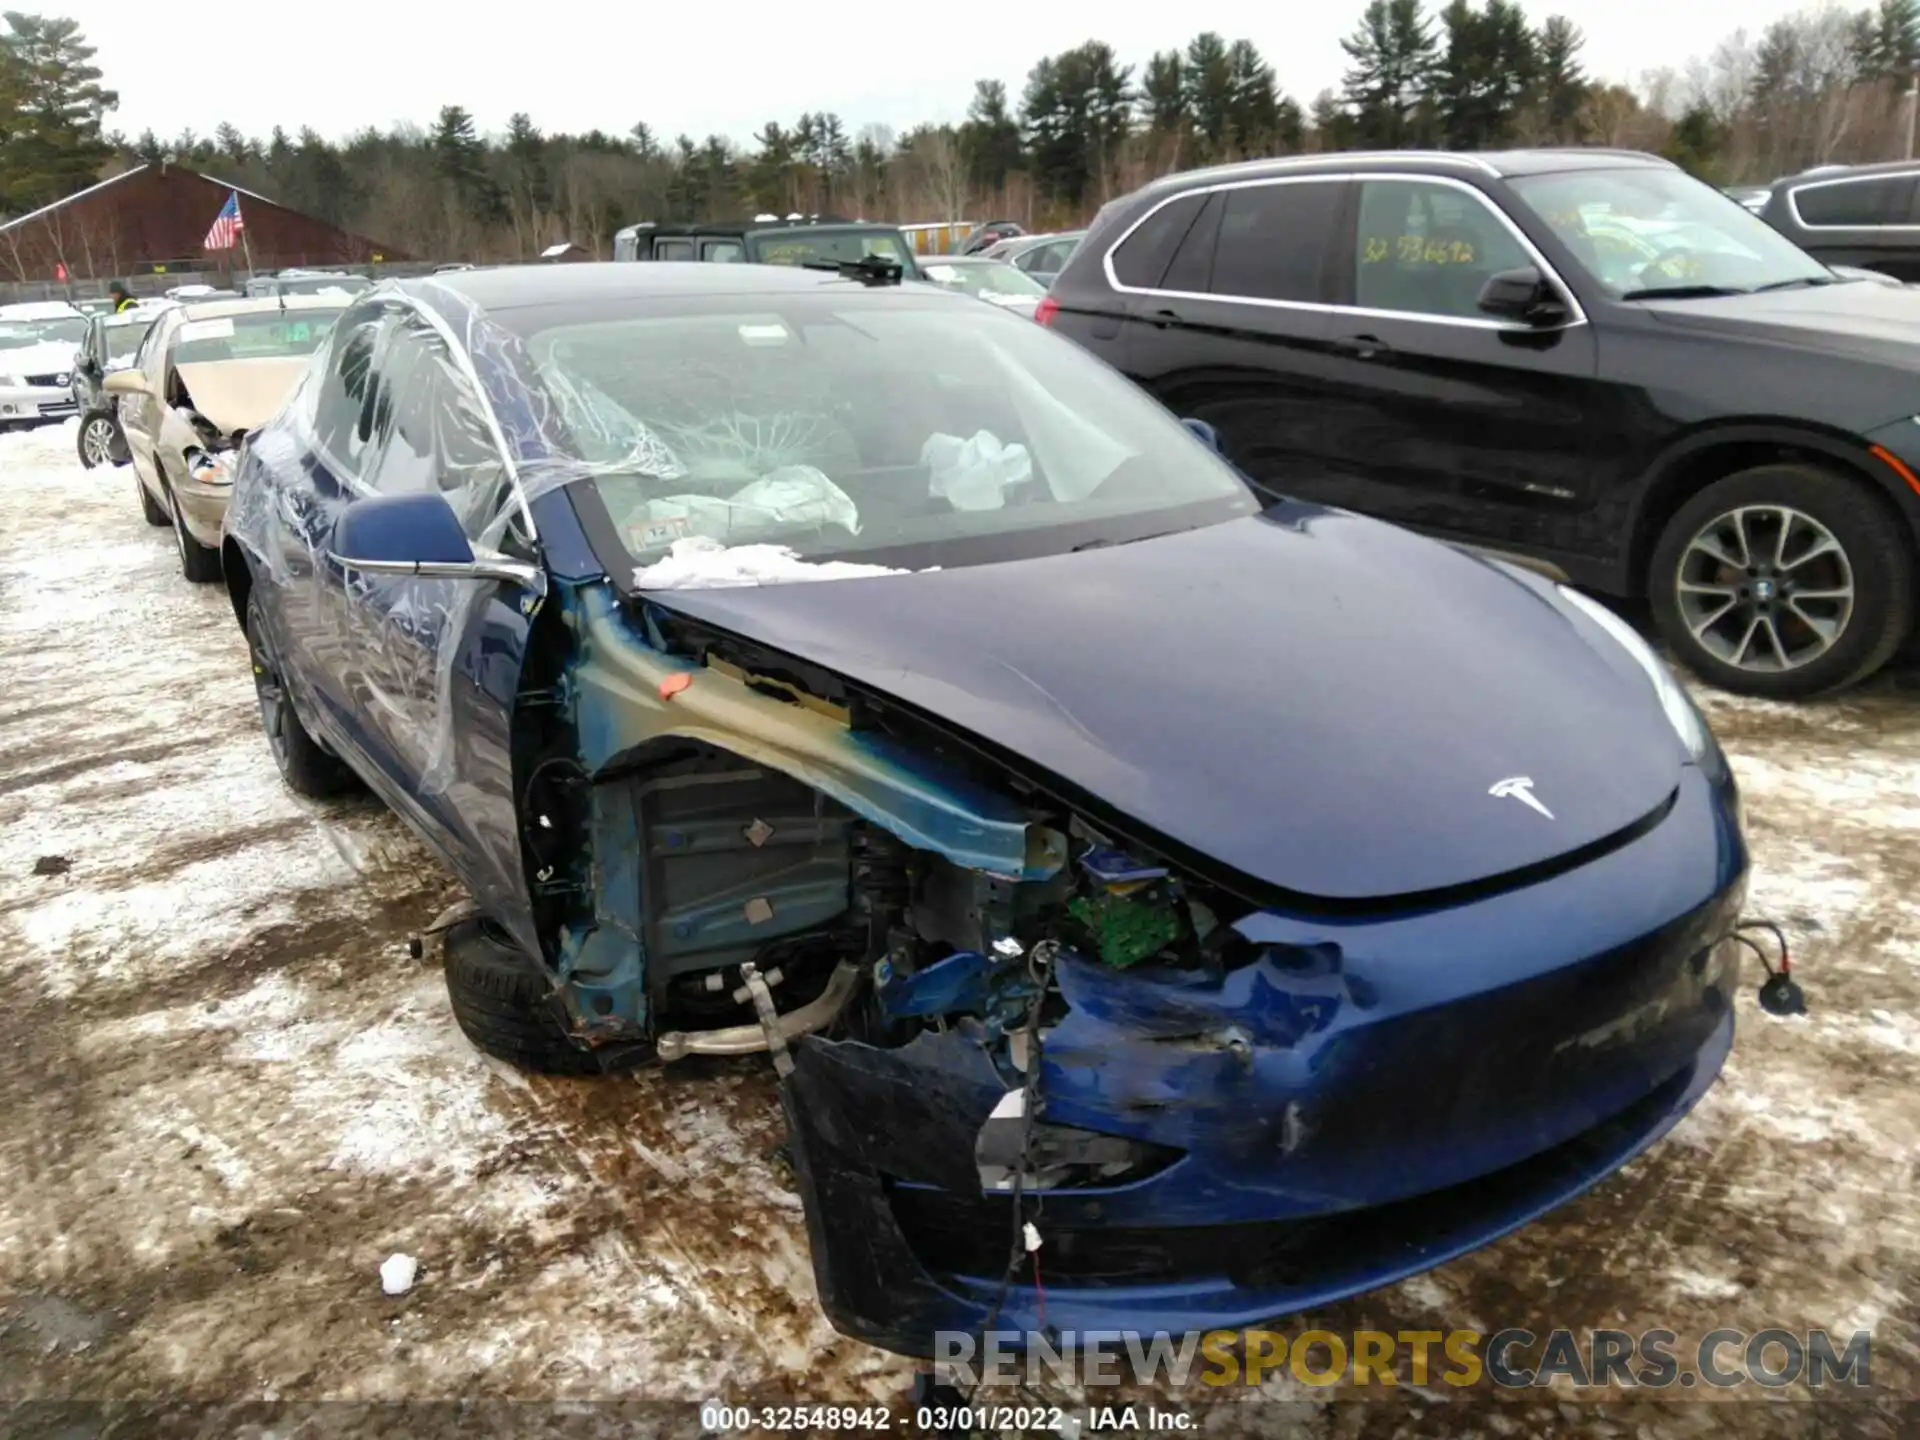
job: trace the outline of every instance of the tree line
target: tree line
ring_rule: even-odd
[[[26,213],[132,164],[171,160],[419,256],[522,259],[563,238],[607,254],[614,230],[640,219],[683,220],[762,213],[842,213],[901,222],[1005,217],[1041,228],[1084,221],[1104,201],[1169,171],[1257,156],[1363,147],[1479,149],[1511,145],[1602,144],[1661,152],[1715,183],[1768,179],[1816,164],[1898,158],[1912,130],[1907,90],[1920,66],[1920,0],[1878,0],[1866,9],[1820,8],[1783,18],[1756,36],[1736,30],[1709,55],[1644,72],[1632,85],[1590,78],[1582,64],[1583,34],[1562,15],[1532,22],[1514,0],[1369,0],[1346,40],[1343,83],[1302,104],[1285,92],[1272,65],[1252,42],[1206,31],[1133,67],[1099,40],[1036,61],[1016,97],[1000,79],[979,80],[963,120],[896,131],[820,110],[765,124],[745,145],[723,135],[671,137],[644,121],[617,132],[547,133],[522,112],[499,135],[482,134],[468,109],[447,104],[430,127],[405,125],[330,139],[307,127],[254,138],[225,123],[163,139],[148,131],[130,138],[105,126],[117,102],[76,22],[9,11],[0,41],[0,215]]]

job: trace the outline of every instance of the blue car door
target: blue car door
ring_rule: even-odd
[[[512,714],[537,596],[499,581],[372,574],[329,559],[326,578],[338,614],[355,706],[354,739],[398,806],[411,813],[481,901],[501,917],[523,914],[528,907],[515,812],[511,738]],[[438,492],[450,503],[472,543],[497,548],[527,541],[502,533],[515,522],[515,502],[506,464],[464,363],[425,314],[398,304],[383,320],[362,397],[354,490],[361,495]]]
[[[290,405],[306,435],[296,454],[280,454],[281,434],[261,441],[266,470],[273,479],[261,541],[270,551],[266,567],[273,580],[272,620],[287,681],[305,710],[335,739],[366,758],[367,747],[361,694],[351,660],[339,569],[328,561],[334,523],[345,506],[366,492],[356,478],[365,461],[369,437],[363,425],[374,358],[394,316],[388,304],[374,302],[353,307],[337,322],[323,355]]]

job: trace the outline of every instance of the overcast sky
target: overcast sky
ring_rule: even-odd
[[[1337,86],[1346,60],[1337,43],[1354,25],[1364,1],[1215,0],[1190,10],[1128,0],[1096,5],[917,4],[860,0],[602,5],[343,0],[318,6],[161,7],[118,0],[46,0],[29,8],[78,19],[121,102],[108,124],[133,136],[148,127],[168,139],[187,126],[204,135],[225,119],[252,135],[309,125],[330,138],[403,120],[429,124],[443,103],[463,104],[489,132],[523,109],[545,130],[624,132],[643,119],[661,136],[723,134],[743,142],[770,118],[789,123],[805,110],[834,110],[854,133],[872,121],[903,129],[923,120],[959,120],[978,78],[1002,78],[1016,102],[1027,71],[1038,58],[1099,37],[1137,67],[1153,50],[1179,46],[1202,28],[1253,41],[1274,66],[1282,88],[1304,104],[1322,87]],[[1589,75],[1629,82],[1654,65],[1681,66],[1740,25],[1755,33],[1803,0],[1746,0],[1740,5],[1653,0],[1544,0],[1526,8],[1536,21],[1557,9],[1584,30]]]

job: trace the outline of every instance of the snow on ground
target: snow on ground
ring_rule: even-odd
[[[0,1155],[0,1398],[364,1399],[439,1398],[901,1401],[908,1373],[899,1362],[835,1336],[817,1312],[799,1203],[769,1156],[782,1128],[764,1064],[693,1064],[596,1082],[528,1078],[476,1055],[453,1026],[435,966],[407,958],[406,937],[456,897],[454,885],[408,831],[371,801],[315,806],[285,793],[259,734],[243,644],[222,588],[185,583],[168,532],[142,522],[129,470],[81,471],[69,426],[0,440]],[[1841,700],[1800,708],[1702,696],[1745,784],[1756,866],[1751,909],[1787,926],[1814,1013],[1775,1022],[1741,995],[1741,1036],[1723,1080],[1670,1140],[1589,1196],[1478,1255],[1308,1319],[1327,1328],[1532,1327],[1874,1329],[1874,1380],[1894,1395],[1920,1396],[1920,1211],[1913,1205],[1920,1095],[1920,690],[1896,675]],[[1588,1423],[1565,1404],[1519,1399],[1490,1413],[1428,1393],[1339,1408],[1289,1382],[1262,1392],[1286,1412],[1220,1402],[1209,1431],[1270,1430],[1280,1415],[1311,1433],[1708,1433],[1725,1413],[1700,1403]],[[1812,1407],[1745,1405],[1739,1428],[1795,1433]],[[383,1295],[379,1266],[397,1252],[419,1260],[409,1292]]]

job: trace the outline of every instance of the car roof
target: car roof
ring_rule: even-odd
[[[671,237],[708,235],[729,236],[787,230],[898,230],[897,226],[878,221],[869,221],[837,216],[801,216],[766,219],[744,219],[698,222],[667,222],[630,227],[636,233],[647,233],[657,237]]]
[[[283,309],[289,311],[340,308],[343,303],[340,298],[324,295],[287,295],[196,300],[177,303],[184,319],[189,321],[224,318],[256,313],[265,313]]]
[[[77,318],[84,318],[84,313],[66,301],[28,301],[0,306],[0,319],[16,321]]]
[[[1775,180],[1769,188],[1791,187],[1802,184],[1885,175],[1895,175],[1920,172],[1920,159],[1905,159],[1857,165],[1825,165],[1815,167]]]
[[[504,266],[385,282],[435,308],[437,294],[451,292],[486,311],[498,314],[658,296],[714,297],[802,295],[826,291],[850,294],[869,289],[892,292],[893,286],[869,287],[832,271],[782,265],[725,265],[697,262],[634,262],[602,261],[563,266]],[[936,286],[917,287],[917,294],[944,294]]]
[[[1173,174],[1150,183],[1140,193],[1166,194],[1200,186],[1318,172],[1336,175],[1360,169],[1374,169],[1417,174],[1463,175],[1476,174],[1490,179],[1581,170],[1636,168],[1678,169],[1671,161],[1641,151],[1596,147],[1550,147],[1490,152],[1404,151],[1341,151],[1239,162]]]

